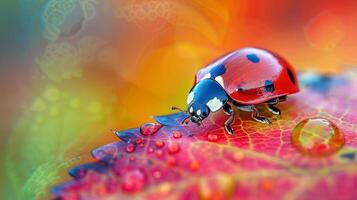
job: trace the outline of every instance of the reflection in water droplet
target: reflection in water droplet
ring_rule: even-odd
[[[131,170],[123,174],[123,180],[122,189],[127,192],[135,192],[139,191],[144,187],[146,182],[146,177],[142,170],[136,169],[135,170]]]
[[[209,141],[210,141],[214,142],[218,140],[218,136],[215,134],[208,134],[208,136],[207,136]]]
[[[176,132],[173,132],[173,136],[176,140],[177,139],[182,137],[182,133],[178,131],[174,131]]]
[[[141,134],[146,135],[152,135],[156,133],[162,126],[161,124],[153,123],[147,123],[143,125],[140,128],[140,130]]]
[[[179,144],[175,143],[171,143],[168,145],[168,149],[169,153],[176,153],[180,151],[180,147]]]
[[[335,124],[328,120],[323,118],[309,118],[311,119],[306,119],[302,121],[293,129],[292,138],[292,144],[301,152],[306,155],[313,156],[325,156],[333,154],[337,151],[343,146],[344,142],[344,137]]]
[[[129,153],[131,153],[135,151],[135,147],[134,144],[128,144],[126,147],[126,151]]]

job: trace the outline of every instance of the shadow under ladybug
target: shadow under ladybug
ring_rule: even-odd
[[[266,124],[272,124],[269,119],[261,115],[256,107],[259,104],[266,104],[268,111],[275,115],[281,116],[281,112],[275,105],[286,100],[288,95],[299,91],[298,81],[294,68],[285,60],[277,54],[264,49],[252,48],[243,48],[232,52],[222,57],[216,61],[200,70],[196,75],[195,83],[187,98],[188,107],[186,111],[173,106],[172,109],[182,111],[190,115],[181,122],[187,124],[189,120],[200,125],[204,119],[208,117],[210,113],[216,112],[222,108],[229,117],[225,123],[225,129],[228,134],[233,134],[233,130],[231,126],[234,121],[235,114],[233,106],[237,107],[241,111],[251,112],[252,118],[258,122]]]

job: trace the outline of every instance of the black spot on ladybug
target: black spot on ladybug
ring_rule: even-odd
[[[226,71],[226,67],[222,64],[223,65],[219,65],[214,67],[210,70],[211,78],[214,79],[218,76],[219,76],[225,73]]]
[[[243,91],[243,88],[238,88],[239,93],[240,92]]]
[[[259,57],[255,54],[247,54],[246,56],[248,60],[254,63],[259,63],[260,61]]]
[[[266,80],[265,82],[265,86],[264,86],[266,91],[269,92],[274,92],[275,88],[273,82],[270,80]]]
[[[352,153],[346,153],[341,155],[341,157],[346,159],[353,160],[354,160],[356,156],[355,153],[351,152]]]
[[[290,79],[293,84],[295,84],[296,83],[293,73],[290,68],[287,68],[287,72]]]

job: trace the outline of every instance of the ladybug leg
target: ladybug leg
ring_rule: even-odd
[[[279,108],[275,107],[276,104],[278,104],[279,100],[278,98],[275,99],[267,102],[267,107],[268,111],[272,113],[274,115],[280,116],[281,114],[281,112]]]
[[[259,112],[255,106],[252,106],[253,111],[252,113],[252,117],[255,121],[266,124],[271,124],[271,122],[268,118],[261,116],[260,116]]]
[[[228,115],[229,115],[229,118],[226,120],[225,125],[225,129],[228,134],[231,135],[233,134],[233,128],[231,126],[234,120],[234,114],[235,116],[234,110],[233,110],[231,105],[228,103],[226,103],[223,107],[224,112]]]
[[[246,112],[250,112],[253,114],[251,115],[254,120],[261,123],[267,124],[271,124],[271,122],[268,118],[261,116],[260,115],[260,114],[257,108],[253,105],[247,105],[235,104],[239,110],[246,111]]]

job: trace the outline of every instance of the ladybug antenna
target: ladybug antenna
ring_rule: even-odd
[[[178,110],[187,114],[187,111],[184,110],[180,108],[175,106],[171,106],[171,110]]]

